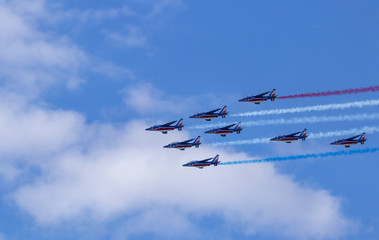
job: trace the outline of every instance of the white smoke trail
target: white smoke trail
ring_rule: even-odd
[[[346,103],[338,104],[334,104],[318,105],[306,107],[301,107],[282,109],[265,110],[259,111],[248,112],[235,114],[231,114],[230,116],[237,117],[258,116],[267,115],[273,115],[289,113],[294,113],[305,112],[316,111],[337,110],[345,109],[350,108],[361,108],[367,106],[375,106],[379,105],[379,100],[367,100],[365,101],[358,101]]]
[[[358,135],[363,133],[370,134],[379,132],[379,126],[375,126],[369,127],[370,126],[366,126],[362,128],[354,128],[346,130],[332,131],[327,132],[311,133],[308,135],[308,139],[314,139],[332,137],[337,137],[341,136],[350,137],[349,135]],[[251,144],[255,144],[270,143],[270,138],[256,138],[254,139],[246,140],[242,140],[223,142],[213,143],[210,145],[217,146],[240,145]]]
[[[354,114],[350,115],[330,116],[317,116],[305,117],[285,118],[270,120],[265,120],[247,121],[243,122],[243,127],[257,126],[276,125],[292,124],[305,123],[314,123],[327,122],[350,121],[375,120],[379,119],[379,113],[375,113],[371,114]],[[220,122],[218,123],[210,124],[206,124],[188,127],[190,129],[203,129],[217,127],[221,127],[229,124]]]
[[[315,133],[310,133],[308,138],[311,139],[323,138],[330,137],[335,137],[344,136],[349,137],[348,135],[358,134],[362,134],[364,132],[368,134],[379,132],[379,128],[378,126],[374,126],[370,127],[366,126],[367,127],[359,128],[354,128],[346,130],[338,131],[323,132]]]

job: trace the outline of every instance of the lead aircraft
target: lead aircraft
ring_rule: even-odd
[[[270,139],[270,141],[282,141],[287,143],[291,143],[293,141],[301,139],[304,141],[308,136],[306,135],[307,129],[305,129],[301,132],[298,132],[287,135],[284,135],[278,136],[274,138]],[[300,134],[297,136],[295,135]]]
[[[211,119],[216,118],[220,116],[223,118],[225,118],[228,113],[226,111],[227,106],[222,107],[224,108],[220,108],[206,112],[197,113],[189,117],[190,118],[194,118],[205,119],[207,121],[211,121]],[[217,112],[218,111],[220,112]]]
[[[256,104],[260,104],[260,102],[267,101],[269,98],[272,101],[274,101],[277,96],[275,95],[276,89],[273,89],[270,93],[270,91],[263,93],[262,93],[258,95],[248,96],[237,101],[242,102],[254,102]],[[267,94],[269,93],[269,95],[267,96],[263,96]]]
[[[184,141],[180,142],[176,142],[168,144],[169,145],[164,146],[164,148],[174,148],[182,150],[185,150],[187,148],[191,148],[189,147],[196,146],[194,147],[199,148],[200,144],[201,144],[200,140],[200,136],[199,136],[195,139],[191,139]],[[194,142],[191,142],[192,141]]]
[[[359,143],[364,144],[364,143],[367,139],[365,137],[365,133],[361,133],[363,134],[352,137],[344,139],[342,139],[335,141],[329,144],[332,145],[342,145],[348,148],[349,147],[354,144],[355,144]],[[359,139],[356,139],[357,138]]]
[[[212,165],[217,166],[219,162],[219,155],[217,155],[213,158],[210,158],[202,160],[197,160],[189,162],[185,164],[182,165],[185,167],[196,167],[200,169],[204,169],[202,168],[205,167]]]
[[[235,132],[237,132],[237,134],[240,134],[241,130],[242,130],[241,123],[240,121],[238,124],[233,124],[223,127],[219,128],[215,128],[205,132],[205,133],[214,134],[218,134],[224,137],[228,134]],[[236,125],[236,127],[234,128],[230,128],[234,126]]]
[[[184,125],[183,124],[183,119],[179,119],[181,120],[169,122],[164,124],[152,126],[148,128],[144,129],[147,131],[159,131],[163,133],[163,134],[167,134],[168,131],[173,131],[171,130],[178,129],[180,131],[181,131]],[[172,124],[174,123],[177,122],[177,124],[173,125]]]

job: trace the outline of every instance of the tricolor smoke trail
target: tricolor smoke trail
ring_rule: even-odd
[[[294,95],[282,96],[277,97],[277,99],[290,99],[299,98],[314,97],[329,96],[336,95],[355,94],[369,92],[374,92],[379,91],[379,86],[372,86],[370,87],[361,88],[349,89],[341,90],[327,91],[314,93],[298,94]]]
[[[244,121],[242,124],[243,127],[259,126],[274,125],[285,125],[289,124],[310,123],[330,122],[347,121],[352,121],[375,120],[379,120],[379,113],[374,113],[372,114],[353,114],[349,115],[331,116],[319,116],[303,117],[287,118],[283,118],[271,120]],[[225,123],[219,122],[212,124],[206,124],[187,127],[190,129],[205,129],[217,127],[222,127],[233,123]]]
[[[367,127],[359,128],[354,128],[346,130],[335,131],[323,132],[315,133],[311,133],[308,135],[308,139],[314,139],[332,137],[338,137],[343,136],[348,137],[351,135],[358,135],[363,133],[370,134],[379,132],[379,126],[374,126],[370,127],[366,126]],[[210,145],[217,146],[224,146],[237,145],[254,144],[271,143],[270,138],[256,138],[254,139],[246,140],[242,140],[223,142],[219,142],[210,144]]]
[[[377,100],[372,100],[358,101],[339,104],[333,104],[319,105],[304,107],[289,108],[281,109],[264,110],[258,111],[247,112],[243,113],[232,114],[229,116],[238,117],[258,116],[269,115],[276,115],[289,113],[293,113],[308,112],[315,111],[320,112],[318,111],[335,110],[341,110],[351,108],[360,108],[368,106],[375,106],[379,105],[379,99],[375,99]]]
[[[337,156],[352,155],[356,154],[373,153],[379,151],[379,147],[374,147],[376,148],[370,148],[354,150],[350,150],[346,151],[347,150],[332,152],[321,153],[315,154],[295,155],[284,157],[275,157],[262,159],[248,160],[238,161],[226,162],[222,162],[217,165],[226,165],[247,164],[257,163],[268,162],[282,161],[289,160],[295,160],[313,158],[323,158]]]

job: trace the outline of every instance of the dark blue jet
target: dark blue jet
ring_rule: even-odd
[[[166,148],[174,148],[182,150],[185,150],[187,148],[191,148],[189,147],[196,146],[194,147],[199,148],[200,144],[201,144],[200,140],[200,136],[199,136],[195,139],[191,139],[184,141],[180,142],[176,142],[169,144],[163,147]],[[192,141],[194,142],[191,142]]]
[[[213,158],[210,158],[202,160],[192,161],[187,163],[182,166],[187,167],[196,167],[200,169],[204,169],[202,168],[205,167],[212,165],[217,166],[220,162],[218,161],[219,157],[219,155],[217,155]]]
[[[342,139],[335,141],[329,144],[334,145],[342,145],[348,148],[349,147],[354,144],[355,144],[359,143],[364,144],[364,143],[367,139],[365,137],[365,133],[360,134],[362,135],[358,135],[350,138]],[[356,139],[357,138],[359,139]]]
[[[242,130],[241,123],[240,121],[238,124],[233,124],[223,127],[219,128],[215,128],[205,132],[205,133],[214,134],[218,134],[224,137],[228,134],[235,132],[237,132],[237,134],[240,134],[241,130]],[[234,128],[230,128],[234,126],[236,125],[236,127]]]
[[[180,131],[181,131],[184,125],[183,124],[183,119],[178,120],[180,121],[173,121],[165,124],[157,125],[144,129],[147,131],[159,131],[163,133],[163,134],[167,134],[168,131],[173,131],[171,130],[178,129]],[[177,122],[177,124],[173,125],[172,124],[174,123]]]
[[[270,93],[270,91],[257,95],[252,96],[248,96],[239,100],[239,102],[254,102],[255,104],[259,104],[260,102],[267,101],[269,98],[272,101],[274,101],[277,96],[275,94],[276,89],[273,89]],[[267,94],[269,93],[269,95],[267,96],[263,96]]]
[[[293,141],[301,139],[304,141],[308,136],[306,134],[307,129],[305,129],[301,132],[298,132],[287,135],[283,135],[270,139],[270,141],[282,141],[287,143],[291,143]],[[297,136],[295,135],[300,134]]]
[[[211,119],[216,118],[220,116],[223,118],[225,118],[228,113],[226,111],[226,106],[222,107],[224,108],[219,108],[211,111],[198,113],[191,116],[188,118],[194,118],[205,119],[207,121],[211,121]],[[220,112],[217,112],[218,111]]]

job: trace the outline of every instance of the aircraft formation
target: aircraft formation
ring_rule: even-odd
[[[155,125],[145,129],[147,131],[156,131],[165,134],[176,129],[180,132],[184,126],[183,123],[183,118],[178,120],[173,121],[163,124]],[[224,118],[228,115],[227,106],[206,112],[197,113],[189,117],[195,119],[205,119],[207,122],[219,117]],[[235,133],[240,134],[243,129],[240,121],[239,123],[233,124],[218,128],[214,128],[204,132],[207,134],[217,134],[224,138],[228,134]],[[269,100],[274,101],[276,97],[276,89],[256,95],[248,96],[237,101],[242,102],[252,102],[256,104]],[[307,137],[307,128],[302,131],[270,138],[270,141],[274,141],[290,143],[293,141],[301,140],[305,141]],[[195,138],[179,142],[175,142],[162,146],[165,148],[171,148],[183,150],[193,147],[198,148],[201,144],[199,136]],[[364,144],[367,139],[365,137],[365,132],[360,135],[334,141],[329,145],[341,145],[347,148],[358,143]],[[216,166],[219,164],[219,156],[218,153],[215,157],[202,160],[194,160],[182,165],[185,167],[195,167],[201,169],[205,167],[213,165]]]

